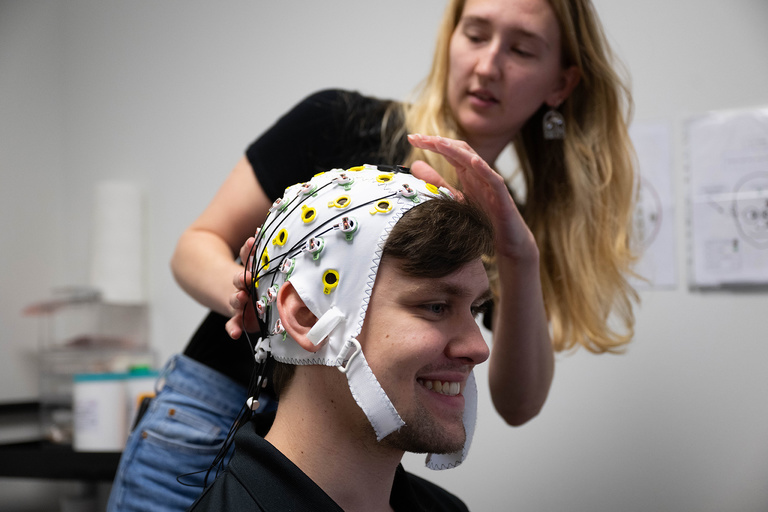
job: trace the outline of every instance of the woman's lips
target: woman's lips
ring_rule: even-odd
[[[477,89],[469,91],[469,96],[477,102],[484,104],[495,104],[499,103],[498,99],[494,95],[488,91],[484,89]]]

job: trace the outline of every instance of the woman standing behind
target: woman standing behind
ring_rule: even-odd
[[[633,151],[626,127],[632,108],[630,93],[612,66],[613,58],[591,2],[570,0],[528,1],[458,0],[451,2],[441,29],[433,67],[419,100],[407,110],[406,128],[411,132],[432,133],[465,141],[491,166],[508,143],[513,142],[524,175],[527,191],[523,218],[533,234],[540,254],[542,284],[556,351],[580,345],[594,352],[615,351],[631,339],[633,323],[631,300],[636,297],[626,278],[633,258],[629,246],[634,180]],[[452,166],[419,148],[409,159],[423,159],[449,181],[455,183]],[[605,321],[612,310],[623,320],[624,332],[613,331]]]
[[[410,104],[382,101],[343,91],[324,91],[307,98],[252,144],[200,217],[182,234],[172,261],[174,276],[189,295],[213,310],[184,352],[170,361],[155,402],[129,439],[110,499],[110,510],[184,510],[202,489],[180,485],[177,476],[207,468],[245,399],[253,360],[248,344],[241,338],[244,306],[248,330],[256,326],[243,283],[251,278],[233,258],[238,251],[244,260],[253,242],[250,238],[287,185],[307,179],[318,171],[364,163],[404,163],[413,173],[434,183],[455,185],[467,196],[482,201],[494,222],[496,233],[496,290],[489,386],[496,410],[509,424],[520,425],[536,415],[546,400],[553,374],[553,351],[582,346],[594,352],[615,351],[631,339],[633,327],[632,300],[636,297],[626,279],[632,259],[629,244],[633,186],[632,152],[626,125],[631,103],[629,94],[612,67],[611,54],[590,0],[451,0],[442,23],[432,69],[417,100]],[[491,168],[502,151],[511,142],[517,151],[527,189],[519,211],[503,179]],[[614,332],[607,320],[615,312],[624,329]],[[203,387],[208,396],[197,396]]]

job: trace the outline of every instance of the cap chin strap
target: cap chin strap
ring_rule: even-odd
[[[282,357],[276,355],[277,359],[290,364],[318,364],[333,366],[346,375],[351,393],[355,401],[362,410],[374,429],[378,441],[403,427],[405,423],[402,419],[371,369],[357,339],[349,337],[334,359],[330,352],[318,357],[299,348],[298,344],[283,345],[284,342],[278,342],[283,349]],[[465,403],[463,422],[466,434],[466,440],[461,450],[447,454],[428,454],[425,465],[432,470],[451,469],[461,464],[467,455],[475,429],[477,409],[477,389],[473,371],[469,375],[463,392]],[[306,336],[317,346],[327,338],[345,317],[339,308],[333,307],[321,316]],[[276,348],[274,343],[270,343],[272,350]],[[325,346],[322,350],[333,349]]]
[[[363,411],[374,429],[378,442],[388,435],[404,426],[405,422],[401,418],[370,368],[358,341],[354,339],[349,339],[337,360],[339,370],[346,374],[351,392],[357,404]]]
[[[463,420],[466,436],[464,445],[461,450],[447,454],[428,454],[425,463],[428,468],[434,470],[439,470],[450,469],[458,466],[466,459],[472,440],[476,424],[477,408],[477,388],[473,371],[469,376],[463,393],[465,400],[465,408],[463,416]]]
[[[357,339],[349,339],[338,357],[337,362],[339,370],[346,374],[351,392],[358,406],[363,410],[374,429],[379,442],[389,434],[402,428],[405,424],[371,370]],[[475,429],[477,412],[477,390],[474,372],[470,372],[463,393],[465,400],[465,408],[463,416],[463,422],[466,435],[465,442],[461,450],[446,454],[428,454],[425,462],[427,467],[433,470],[451,469],[458,466],[465,460],[469,450]]]

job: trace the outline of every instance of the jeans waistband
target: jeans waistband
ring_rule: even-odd
[[[156,386],[158,392],[166,386],[176,391],[203,401],[212,407],[229,414],[237,414],[245,402],[247,391],[244,387],[217,371],[182,354],[176,354],[169,359],[159,377]]]

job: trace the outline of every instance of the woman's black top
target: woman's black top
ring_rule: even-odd
[[[325,90],[307,97],[285,115],[247,148],[246,155],[262,188],[272,201],[282,196],[288,186],[308,180],[317,173],[336,168],[344,169],[363,164],[402,164],[406,158],[410,146],[404,136],[397,139],[394,149],[390,147],[392,137],[389,133],[382,135],[382,120],[392,102],[363,96],[355,92],[336,90]],[[251,349],[245,336],[233,341],[225,330],[226,317],[211,311],[192,337],[185,350],[184,354],[226,375],[247,388],[255,361]],[[395,131],[402,126],[402,117],[397,114],[386,125]],[[258,335],[250,337],[255,343]]]

